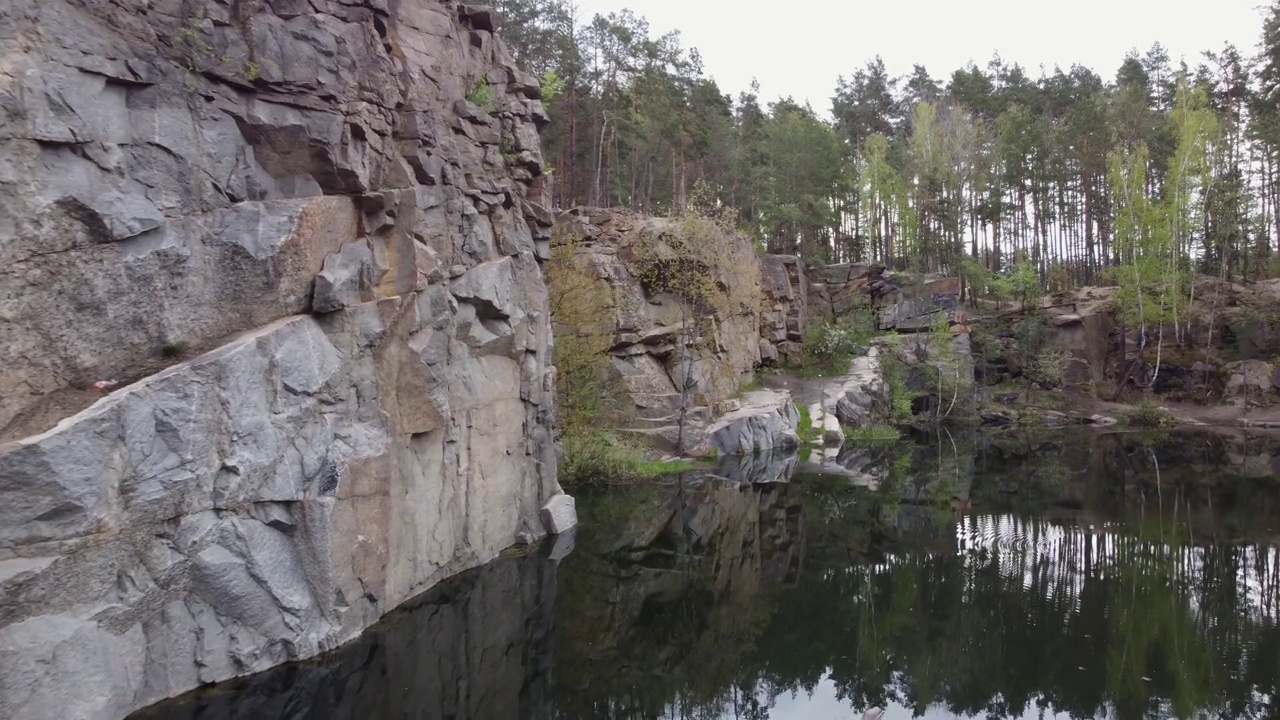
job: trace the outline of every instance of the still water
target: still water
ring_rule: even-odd
[[[557,562],[541,551],[509,556],[443,584],[348,647],[323,658],[212,688],[137,714],[150,720],[646,718],[854,719],[871,707],[885,708],[885,718],[1252,718],[1275,717],[1280,665],[1280,443],[1268,438],[1185,434],[1155,438],[1112,433],[1099,436],[935,438],[852,449],[822,467],[805,458],[769,458],[720,469],[737,482],[694,473],[656,485],[580,494],[577,549]],[[745,483],[753,476],[782,482]]]

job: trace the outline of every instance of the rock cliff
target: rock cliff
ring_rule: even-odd
[[[552,644],[557,563],[539,553],[509,555],[444,581],[347,646],[317,659],[238,681],[230,688],[217,686],[141,711],[129,720],[263,720],[279,718],[454,718],[458,720],[542,720],[552,717]]]
[[[0,579],[0,717],[22,720],[106,720],[196,686],[317,654],[349,640],[388,611],[453,573],[494,558],[505,546],[543,534],[538,510],[559,492],[550,432],[555,413],[548,298],[539,266],[550,238],[537,130],[545,120],[537,81],[514,67],[486,11],[439,0],[264,0],[108,2],[89,0],[11,0],[0,7],[0,392]]]
[[[634,425],[631,429],[667,449],[675,449],[676,423],[686,386],[693,428],[686,435],[686,449],[699,444],[706,422],[751,377],[761,357],[760,327],[761,269],[751,242],[705,218],[672,219],[642,216],[625,210],[576,208],[561,215],[556,224],[556,248],[562,259],[578,268],[575,280],[600,284],[590,316],[581,319],[582,326],[559,328],[563,332],[580,332],[587,323],[609,336],[610,372],[621,382],[635,407],[623,408],[620,414]],[[563,324],[568,320],[559,313],[556,322]]]

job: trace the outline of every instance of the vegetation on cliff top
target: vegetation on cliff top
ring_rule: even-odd
[[[878,57],[840,79],[833,90],[828,114],[788,98],[765,104],[754,90],[731,99],[704,73],[696,51],[682,46],[676,34],[656,37],[644,19],[628,11],[581,20],[566,0],[499,0],[502,31],[520,63],[543,79],[551,122],[543,136],[546,155],[555,168],[555,205],[623,206],[652,215],[677,215],[700,203],[726,211],[769,252],[798,254],[811,263],[861,261],[921,274],[934,271],[961,277],[964,300],[1002,312],[1011,303],[1025,313],[1012,352],[1028,399],[1040,388],[1060,389],[1068,357],[1043,350],[1035,338],[1044,321],[1031,311],[1045,294],[1066,293],[1082,285],[1110,285],[1120,328],[1122,367],[1114,387],[1153,388],[1165,358],[1222,342],[1227,292],[1203,298],[1204,275],[1221,284],[1280,276],[1280,1],[1266,9],[1257,59],[1229,45],[1181,66],[1161,45],[1123,57],[1110,78],[1080,66],[1034,74],[998,58],[937,77],[918,65],[908,77],[892,78]],[[797,373],[815,375],[836,373],[862,342],[844,323],[810,328]],[[934,377],[934,393],[958,397],[943,377]]]
[[[547,271],[555,338],[554,356],[564,455],[559,473],[566,486],[623,482],[686,470],[688,463],[655,461],[648,457],[640,441],[624,431],[636,418],[635,407],[610,359],[615,337],[616,290],[578,249],[571,237],[557,237]],[[759,302],[758,263],[750,245],[733,238],[734,218],[706,206],[691,206],[654,242],[638,242],[632,249],[638,257],[627,268],[649,295],[666,294],[678,298],[679,315],[675,328],[675,367],[669,369],[678,393],[676,453],[689,451],[688,410],[699,402],[714,403],[738,393],[741,379],[734,372],[716,372],[710,398],[693,397],[699,376],[694,363],[715,355],[716,321],[739,313],[754,313]]]
[[[695,181],[703,180],[773,252],[798,253],[813,262],[861,260],[959,275],[1008,269],[1020,255],[1035,272],[1039,289],[1058,292],[1075,283],[1123,282],[1130,294],[1144,294],[1140,315],[1178,313],[1178,300],[1146,299],[1174,285],[1168,273],[1178,268],[1225,276],[1273,277],[1280,219],[1280,2],[1267,10],[1256,61],[1232,45],[1204,54],[1199,63],[1180,66],[1160,44],[1125,56],[1110,79],[1080,65],[1033,74],[999,59],[957,69],[941,79],[919,65],[909,76],[893,78],[878,57],[841,78],[832,92],[829,122],[816,109],[787,98],[764,105],[754,91],[730,99],[704,72],[696,50],[682,47],[676,33],[656,38],[645,20],[628,11],[579,21],[567,0],[499,0],[502,30],[522,65],[537,73],[553,72],[560,83],[544,142],[557,170],[557,205],[625,206],[656,215],[683,209]]]

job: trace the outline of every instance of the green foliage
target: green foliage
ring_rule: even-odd
[[[965,257],[962,262],[961,275],[965,279],[972,297],[994,297],[998,295],[999,287],[996,283],[996,275],[984,264],[978,259],[971,257]]]
[[[803,334],[800,356],[792,370],[802,377],[821,377],[846,373],[854,357],[865,352],[866,347],[877,334],[875,310],[868,297],[860,297],[850,312],[832,321],[808,324]]]
[[[1039,306],[1039,301],[1041,288],[1039,275],[1034,265],[1026,259],[1025,254],[1020,254],[1012,268],[994,277],[991,281],[991,287],[998,298],[1009,298],[1017,301],[1023,310]]]
[[[1039,383],[1049,388],[1060,387],[1064,382],[1066,369],[1071,359],[1071,353],[1061,349],[1055,349],[1040,352],[1037,356],[1035,364],[1036,378]]]
[[[492,86],[483,78],[476,82],[472,89],[466,97],[467,101],[477,106],[483,111],[487,113],[493,110],[495,101]]]
[[[800,355],[797,366],[793,368],[800,377],[819,377],[842,374],[848,371],[850,363],[857,353],[863,351],[866,338],[854,324],[842,321],[809,325],[804,332]]]
[[[566,488],[621,485],[674,474],[695,468],[698,464],[692,460],[650,461],[636,444],[607,430],[575,428],[566,432],[562,440],[563,459],[559,466],[558,480]]]
[[[559,77],[555,70],[549,68],[540,76],[540,95],[544,103],[549,103],[562,94],[566,85],[565,81]]]
[[[895,425],[901,425],[909,423],[913,417],[912,406],[912,394],[906,384],[906,368],[893,351],[881,352],[882,372],[887,387],[889,399],[889,421]]]
[[[731,98],[707,75],[700,56],[675,34],[659,35],[645,19],[631,12],[579,15],[569,0],[499,0],[499,24],[520,65],[537,75],[552,118],[543,136],[545,157],[558,167],[553,205],[625,206],[651,214],[679,213],[690,203],[689,185],[704,180],[720,205],[736,211],[743,231],[773,252],[798,253],[811,262],[867,260],[895,267],[966,275],[979,297],[997,292],[992,279],[971,271],[978,267],[1015,276],[1021,288],[1003,288],[1026,304],[1045,287],[1057,293],[1080,284],[1097,284],[1105,267],[1128,264],[1154,242],[1166,245],[1159,261],[1123,282],[1143,285],[1143,309],[1153,297],[1157,312],[1174,313],[1172,295],[1161,310],[1159,278],[1174,260],[1210,272],[1262,274],[1269,271],[1279,224],[1280,186],[1261,177],[1280,148],[1279,12],[1273,8],[1261,28],[1265,51],[1255,67],[1235,46],[1204,55],[1204,63],[1180,73],[1163,48],[1126,58],[1113,78],[1070,63],[1038,77],[998,58],[943,74],[944,83],[918,65],[907,78],[894,78],[878,57],[836,81],[829,120],[808,104],[788,98],[766,104],[755,86]],[[1137,289],[1129,290],[1128,303],[1137,305]]]
[[[187,352],[190,348],[190,344],[185,341],[172,341],[164,345],[161,349],[162,356],[166,358],[176,358],[181,356]]]
[[[1158,406],[1150,396],[1144,396],[1138,403],[1122,413],[1120,419],[1130,426],[1138,428],[1165,428],[1176,425],[1176,420],[1167,412]]]
[[[673,459],[671,460],[646,460],[640,463],[637,468],[637,475],[641,478],[649,479],[673,475],[680,473],[694,470],[703,466],[699,461],[691,459]],[[716,459],[713,453],[706,460],[712,460]]]
[[[809,408],[802,403],[794,403],[799,415],[799,420],[797,428],[797,434],[802,444],[806,445],[820,441],[822,434],[822,428],[814,428]]]

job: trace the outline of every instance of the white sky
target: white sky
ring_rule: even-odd
[[[1034,79],[1042,66],[1085,64],[1110,81],[1128,49],[1136,48],[1143,53],[1157,40],[1167,48],[1175,65],[1183,57],[1194,68],[1203,50],[1218,50],[1231,41],[1249,58],[1256,52],[1266,0],[963,0],[769,0],[576,0],[583,19],[627,8],[649,20],[654,36],[678,28],[686,46],[700,49],[707,72],[732,96],[748,88],[753,76],[760,81],[762,103],[790,94],[799,101],[809,100],[817,111],[827,115],[838,75],[850,75],[879,53],[894,76],[908,74],[913,63],[924,64],[934,78],[944,82],[952,72],[972,60],[983,67],[997,50],[1006,63],[1019,62]]]

